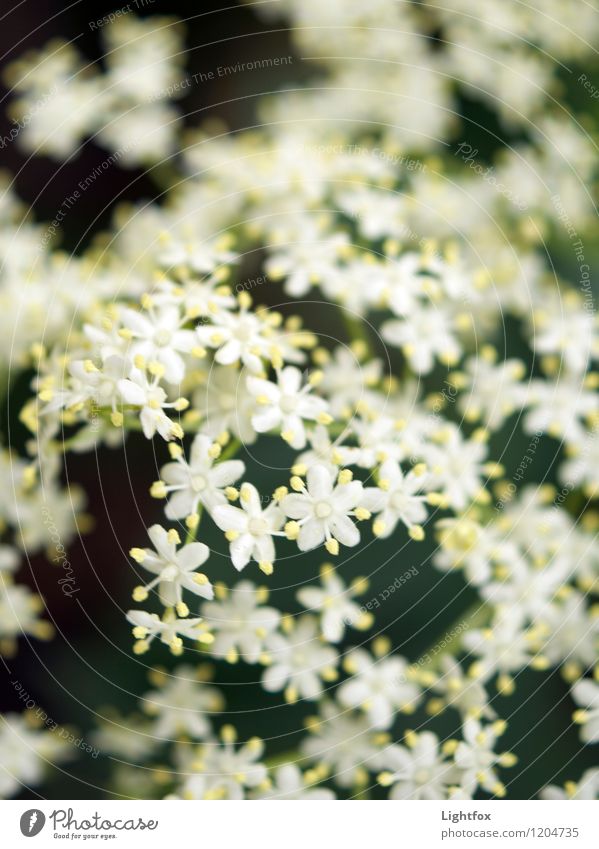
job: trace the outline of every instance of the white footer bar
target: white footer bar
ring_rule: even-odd
[[[573,801],[420,802],[326,801],[301,802],[285,801],[272,802],[94,801],[40,801],[31,802],[9,801],[0,802],[0,832],[3,846],[55,847],[68,844],[174,848],[178,839],[197,849],[296,849],[391,849],[416,846],[431,849],[438,847],[501,847],[505,849],[567,847],[574,849],[597,849],[599,845],[599,802]]]

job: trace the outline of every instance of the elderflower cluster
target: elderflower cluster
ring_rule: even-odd
[[[593,146],[579,125],[545,110],[554,72],[542,49],[564,58],[580,56],[581,35],[599,26],[583,4],[574,29],[539,26],[537,51],[526,39],[534,9],[493,0],[483,28],[466,0],[450,15],[438,4],[283,2],[275,7],[292,21],[297,45],[321,53],[326,85],[264,100],[268,126],[226,135],[202,124],[181,139],[167,93],[180,74],[179,28],[168,20],[127,17],[105,27],[107,54],[103,69],[89,68],[70,46],[52,45],[9,66],[17,114],[30,116],[20,139],[25,148],[65,158],[92,134],[127,165],[171,157],[175,175],[162,202],[117,208],[106,243],[68,257],[44,238],[44,226],[24,217],[18,200],[7,192],[2,201],[0,341],[11,369],[22,370],[31,392],[19,418],[29,434],[23,458],[4,450],[0,462],[10,484],[0,496],[0,647],[14,651],[17,635],[51,636],[40,599],[13,578],[23,554],[45,553],[60,564],[71,540],[88,529],[84,494],[65,480],[66,459],[136,441],[146,451],[147,465],[132,469],[132,487],[148,490],[157,505],[129,558],[133,652],[154,666],[137,714],[106,712],[92,740],[122,763],[112,776],[115,792],[180,799],[334,799],[379,792],[393,799],[506,797],[517,758],[500,740],[510,730],[500,697],[517,695],[521,674],[560,672],[582,745],[599,742],[597,555],[599,323],[585,286],[550,271],[543,249],[545,236],[563,223],[563,208],[580,232],[592,228],[592,206],[582,184],[594,174]],[[469,166],[471,150],[439,152],[435,139],[455,139],[450,115],[455,96],[472,89],[507,125],[522,128],[521,141],[495,162],[495,178],[519,189],[528,218]],[[432,648],[420,655],[380,633],[406,613],[400,592],[378,620],[380,568],[402,585],[403,557],[447,584],[447,603],[459,618],[444,636],[434,622],[423,624]],[[258,685],[263,705],[283,717],[303,710],[304,735],[292,752],[252,735],[245,740],[227,718],[226,679],[236,665]],[[42,759],[57,756],[44,733],[33,738],[23,767],[8,739],[5,796],[42,777]],[[599,790],[597,770],[588,770],[577,783],[533,789],[547,798],[595,798]],[[481,65],[470,46],[481,37],[500,69]],[[505,448],[512,439],[522,457],[514,472]],[[278,600],[279,581],[294,588],[291,604]],[[386,544],[396,555],[381,566],[375,553]],[[547,483],[546,451],[553,454],[552,484]],[[363,54],[367,71],[343,59]],[[506,342],[507,325],[519,336],[519,347]],[[4,718],[19,731],[22,719]]]

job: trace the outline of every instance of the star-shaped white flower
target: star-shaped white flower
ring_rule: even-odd
[[[435,433],[435,441],[427,443],[423,450],[423,457],[430,472],[430,485],[445,495],[449,506],[459,511],[463,511],[470,501],[483,495],[483,485],[488,477],[484,463],[488,450],[486,443],[471,438],[466,439],[457,426],[448,424]]]
[[[496,766],[510,766],[514,764],[516,759],[510,752],[498,754],[493,750],[499,736],[505,729],[505,722],[499,720],[493,724],[484,726],[473,718],[468,718],[463,725],[463,740],[458,745],[455,752],[455,761],[462,773],[460,781],[463,789],[471,796],[478,786],[500,798],[505,795],[505,788],[499,780],[496,770]]]
[[[262,655],[267,637],[277,628],[281,618],[279,611],[263,604],[267,596],[267,588],[260,588],[248,581],[242,581],[229,590],[219,592],[218,600],[204,603],[201,611],[215,638],[210,650],[212,655],[234,662],[239,658],[248,663],[257,663]]]
[[[211,323],[197,326],[196,333],[199,344],[215,349],[215,361],[222,365],[232,365],[241,361],[254,375],[263,371],[262,359],[271,359],[272,351],[272,327],[267,320],[246,309],[236,312],[222,310],[211,316]]]
[[[151,439],[157,431],[166,441],[176,438],[182,438],[183,434],[181,426],[168,417],[164,410],[171,408],[179,411],[185,409],[187,402],[182,399],[168,403],[166,391],[159,385],[159,377],[155,376],[150,380],[145,372],[134,367],[128,378],[118,380],[118,389],[124,401],[129,404],[140,407],[140,420],[143,432],[147,439]]]
[[[192,766],[199,771],[185,779],[181,794],[183,799],[220,799],[239,800],[245,798],[245,791],[265,785],[267,778],[267,767],[259,761],[264,751],[264,743],[258,738],[252,738],[242,745],[235,746],[236,735],[233,728],[226,726],[222,729],[223,744],[219,745],[210,744],[201,748]]]
[[[181,328],[187,319],[182,315],[178,305],[172,305],[164,305],[156,309],[152,307],[146,313],[127,308],[122,311],[120,315],[123,330],[131,341],[130,353],[134,359],[141,357],[145,363],[159,363],[164,369],[164,377],[169,383],[179,384],[185,376],[185,363],[180,353],[190,353],[198,343],[194,330]]]
[[[378,514],[374,526],[374,531],[377,536],[385,538],[391,535],[400,521],[416,536],[421,536],[422,526],[428,515],[426,506],[428,497],[423,491],[427,489],[428,477],[421,468],[417,467],[404,474],[398,462],[389,460],[382,464],[379,471],[378,486],[365,488],[362,505],[372,512]]]
[[[252,418],[252,424],[258,433],[264,433],[274,429],[280,430],[282,437],[295,449],[303,449],[306,444],[306,433],[304,421],[318,421],[322,423],[330,423],[331,419],[327,412],[328,405],[324,399],[309,395],[312,385],[309,381],[302,386],[302,372],[294,366],[288,366],[277,372],[277,383],[251,376],[247,380],[247,386],[250,393],[255,397],[258,407]]]
[[[310,733],[301,743],[300,751],[304,756],[317,764],[325,766],[337,785],[344,788],[363,785],[368,781],[369,774],[380,756],[380,745],[377,741],[377,732],[373,729],[368,717],[361,713],[350,711],[334,702],[321,701],[318,716],[314,717],[314,722],[308,726]]]
[[[365,649],[354,649],[347,654],[344,665],[352,677],[339,687],[338,696],[340,703],[347,707],[362,709],[367,715],[374,728],[384,730],[390,727],[397,710],[411,711],[420,699],[420,689],[417,684],[409,680],[406,674],[408,665],[404,658],[397,656],[375,658]]]
[[[444,364],[453,365],[458,361],[461,354],[461,348],[454,334],[453,317],[447,307],[437,304],[430,305],[421,304],[416,306],[404,318],[388,321],[381,327],[381,335],[389,344],[400,347],[408,360],[412,369],[419,374],[426,374],[432,370],[435,358]]]
[[[451,761],[446,760],[440,750],[438,737],[432,732],[428,731],[418,734],[412,732],[406,736],[409,748],[402,745],[392,745],[386,748],[381,756],[381,763],[388,769],[379,776],[379,782],[384,786],[391,786],[390,799],[442,800],[448,797],[448,788],[459,780],[459,771]]]
[[[302,587],[297,593],[297,597],[301,604],[311,611],[318,611],[321,615],[321,626],[323,635],[328,642],[336,643],[342,639],[347,625],[361,630],[368,628],[372,622],[372,615],[363,609],[351,599],[367,590],[367,579],[356,579],[348,588],[336,573],[331,564],[325,564],[321,569],[321,575],[322,587],[314,586]]]
[[[262,678],[262,686],[268,692],[276,692],[285,689],[285,697],[290,702],[295,702],[298,698],[317,699],[323,691],[323,679],[331,681],[336,679],[337,652],[321,641],[316,618],[305,614],[291,625],[286,633],[274,633],[269,636],[266,645],[270,660]]]
[[[179,655],[183,652],[183,637],[203,645],[211,643],[213,639],[212,635],[206,630],[206,626],[202,618],[177,618],[171,610],[166,611],[161,620],[156,614],[141,610],[130,610],[127,614],[127,619],[133,626],[133,635],[136,640],[133,651],[137,654],[143,654],[148,650],[152,641],[158,636],[161,643],[169,646],[172,654]]]
[[[233,565],[240,571],[253,559],[257,561],[264,574],[271,574],[275,557],[275,548],[273,539],[283,524],[284,514],[273,500],[263,511],[260,495],[255,487],[248,483],[243,483],[240,490],[240,508],[229,504],[216,506],[212,513],[212,517],[219,528],[224,531],[230,543],[230,554]]]
[[[335,479],[326,466],[318,464],[311,467],[307,473],[307,484],[297,477],[292,480],[301,491],[289,494],[282,499],[281,506],[286,515],[293,521],[285,527],[290,538],[296,538],[300,550],[305,551],[315,548],[324,542],[328,551],[333,554],[338,553],[338,543],[352,547],[360,542],[360,533],[350,517],[369,518],[369,511],[360,512],[359,505],[363,495],[363,487],[361,482],[341,477],[341,482],[335,485]]]
[[[162,482],[166,485],[159,490],[170,498],[164,511],[168,519],[180,519],[195,514],[200,503],[210,512],[218,504],[228,503],[223,489],[232,484],[242,476],[245,470],[245,464],[240,460],[227,460],[213,465],[219,454],[213,448],[220,449],[209,437],[200,433],[195,437],[191,447],[189,461],[179,454],[174,461],[163,466],[160,473]]]
[[[224,700],[219,690],[199,680],[193,666],[177,666],[168,676],[164,685],[159,689],[150,691],[144,695],[141,704],[145,713],[154,718],[152,729],[152,737],[167,741],[183,734],[199,739],[209,736],[212,730],[210,715],[221,711],[224,706]]]
[[[210,552],[205,544],[197,542],[190,543],[177,550],[180,539],[175,530],[167,531],[159,525],[153,525],[147,532],[156,550],[133,548],[130,553],[134,560],[157,577],[144,586],[137,587],[133,594],[134,600],[140,602],[146,599],[150,591],[158,584],[158,592],[161,603],[166,607],[176,607],[178,614],[184,617],[189,612],[187,606],[183,601],[182,592],[185,589],[205,599],[211,599],[213,595],[213,588],[206,575],[196,571],[208,558]]]

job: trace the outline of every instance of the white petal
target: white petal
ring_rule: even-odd
[[[224,531],[233,530],[239,532],[244,532],[247,528],[248,517],[245,511],[232,505],[227,504],[215,507],[211,514],[214,521],[220,529]]]
[[[318,520],[310,520],[301,527],[300,533],[297,541],[299,549],[302,551],[310,550],[322,544],[325,538],[324,526],[322,522]]]
[[[311,467],[307,473],[307,483],[309,492],[312,497],[316,499],[323,499],[331,494],[333,487],[333,482],[330,474],[326,467],[320,464]]]

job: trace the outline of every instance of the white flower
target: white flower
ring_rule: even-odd
[[[448,788],[458,780],[459,773],[452,761],[447,761],[439,750],[439,740],[433,732],[427,731],[418,734],[412,732],[406,736],[409,748],[401,745],[391,745],[381,753],[380,762],[386,769],[377,779],[384,786],[391,786],[389,799],[410,799],[439,800],[448,798]]]
[[[583,742],[590,744],[599,742],[599,683],[590,679],[584,679],[576,682],[572,688],[572,699],[583,709],[577,710],[574,714],[574,720],[581,724],[580,736]]]
[[[170,233],[164,235],[164,245],[157,257],[157,261],[165,268],[188,268],[192,273],[205,275],[211,273],[236,260],[237,256],[228,249],[229,241],[227,236],[212,239],[198,240],[195,233],[187,233],[184,241],[172,237]],[[187,290],[190,297],[186,302],[189,309],[193,311],[195,307],[200,307],[198,314],[205,314],[206,310],[202,309],[202,286],[207,285],[205,280],[200,284],[192,284]],[[215,305],[221,308],[230,308],[232,304],[228,297],[223,300],[219,297],[210,295],[210,300],[206,306]]]
[[[215,458],[214,443],[209,437],[199,433],[193,441],[188,462],[178,451],[174,462],[169,463],[162,467],[160,474],[164,487],[158,484],[161,494],[169,494],[169,500],[165,510],[166,517],[170,519],[179,519],[195,514],[201,503],[210,513],[216,505],[228,503],[223,489],[231,485],[243,475],[246,465],[240,460],[227,460],[213,465]]]
[[[323,678],[330,681],[336,678],[337,651],[321,642],[316,618],[304,614],[284,633],[271,633],[265,643],[269,657],[269,664],[263,673],[262,686],[268,692],[275,692],[285,689],[285,698],[292,703],[299,698],[308,699],[316,699],[323,693]]]
[[[268,274],[274,280],[286,279],[284,289],[291,297],[301,297],[308,293],[312,285],[325,284],[329,278],[337,272],[338,257],[346,250],[349,240],[346,233],[335,233],[330,236],[316,234],[314,238],[309,238],[308,233],[302,240],[278,249],[267,261],[265,267]]]
[[[363,416],[352,418],[351,427],[358,442],[358,448],[351,451],[349,462],[363,468],[372,469],[378,464],[388,459],[402,460],[405,456],[405,450],[401,440],[404,422],[393,418],[389,415],[382,415],[374,410],[385,407],[385,399],[379,395],[379,400],[375,405],[375,409],[368,408]]]
[[[507,503],[500,521],[500,526],[505,536],[518,545],[520,549],[535,566],[542,567],[551,561],[557,552],[564,548],[565,540],[567,552],[575,547],[577,538],[575,533],[573,520],[565,510],[557,508],[555,502],[556,494],[554,488],[532,484],[521,490],[517,497]],[[585,561],[589,556],[588,551],[585,551]]]
[[[484,630],[470,629],[463,634],[462,641],[464,648],[476,655],[476,660],[472,674],[476,673],[476,677],[484,681],[499,673],[497,684],[499,691],[509,694],[514,691],[514,683],[510,675],[529,665],[533,655],[531,640],[524,627],[524,618],[520,609],[516,608],[509,610],[493,622],[492,626]]]
[[[335,798],[334,792],[326,788],[313,787],[306,784],[306,779],[297,765],[292,763],[287,763],[276,768],[274,775],[274,780],[270,789],[259,794],[256,798],[272,800],[331,800]]]
[[[431,473],[430,485],[441,492],[446,498],[450,506],[457,510],[464,510],[471,500],[482,495],[483,481],[487,476],[483,467],[488,449],[484,442],[465,438],[457,426],[448,424],[435,434],[435,443],[428,443],[423,450],[423,457]]]
[[[226,287],[219,286],[219,276],[217,272],[212,277],[198,281],[188,281],[180,296],[186,312],[189,316],[205,316],[220,310],[235,308],[235,300]],[[157,295],[154,300],[159,300]]]
[[[0,797],[5,799],[17,794],[24,788],[29,788],[37,784],[42,780],[46,767],[72,757],[74,752],[65,739],[53,730],[40,730],[32,728],[23,715],[7,713],[2,716],[0,723]]]
[[[147,103],[128,112],[117,115],[100,128],[95,138],[100,143],[107,148],[122,152],[120,159],[123,167],[133,167],[137,165],[149,165],[173,155],[177,147],[176,131],[179,120],[179,111],[164,103]]]
[[[563,357],[565,368],[570,372],[583,375],[591,359],[599,356],[599,337],[597,333],[598,323],[595,311],[585,309],[581,298],[571,290],[567,290],[563,296],[559,295],[553,298],[547,299],[547,304],[540,305],[535,311],[531,324],[531,338],[535,353],[542,355],[558,355]]]
[[[156,96],[165,97],[170,87],[180,79],[181,51],[182,46],[180,29],[166,25],[165,19],[153,17],[141,19],[133,15],[119,17],[103,29],[102,38],[106,48],[106,62],[108,70],[106,85],[120,99],[143,103]],[[133,45],[136,58],[131,55]]]
[[[371,187],[360,187],[339,195],[337,201],[341,209],[351,218],[355,218],[360,232],[368,239],[378,239],[396,234],[404,218],[405,213],[404,209],[405,199],[398,194]]]
[[[497,765],[510,766],[515,763],[515,758],[510,753],[496,754],[494,748],[499,735],[505,730],[505,723],[499,720],[491,725],[482,726],[476,719],[470,718],[463,723],[463,740],[458,743],[455,753],[455,763],[462,772],[460,783],[470,798],[478,786],[496,796],[501,797],[505,796],[505,788],[497,776],[496,769]]]
[[[178,666],[169,673],[164,673],[166,683],[159,689],[144,694],[141,705],[145,713],[154,718],[152,729],[152,737],[167,741],[184,734],[196,739],[204,738],[210,735],[212,728],[209,716],[222,710],[224,706],[224,701],[220,691],[200,681],[193,666]]]
[[[139,357],[146,364],[159,363],[163,368],[164,378],[170,383],[178,384],[184,379],[186,367],[181,352],[190,353],[198,343],[194,331],[181,329],[187,318],[181,315],[178,305],[165,305],[156,309],[150,306],[146,314],[130,309],[125,309],[119,314],[124,331],[131,340],[130,355],[136,362]]]
[[[239,572],[253,559],[257,561],[261,569],[267,574],[271,574],[275,556],[275,548],[272,536],[277,534],[284,520],[283,513],[273,500],[263,511],[259,493],[254,486],[248,483],[243,483],[240,490],[240,500],[241,508],[230,505],[219,505],[214,508],[212,517],[219,528],[224,531],[230,543],[230,552],[232,563]]]
[[[264,752],[264,743],[259,738],[252,738],[246,743],[236,748],[234,744],[235,736],[232,728],[225,726],[223,733],[224,741],[222,745],[206,744],[199,752],[193,767],[199,772],[187,778],[182,787],[181,796],[185,799],[220,799],[237,800],[245,798],[245,789],[253,789],[265,784],[267,777],[267,769],[264,764],[257,762]]]
[[[317,425],[307,435],[308,443],[312,447],[298,456],[294,467],[308,468],[314,465],[323,465],[330,471],[331,475],[338,475],[338,465],[350,465],[359,453],[357,448],[341,444],[343,439],[348,437],[351,431],[349,427],[332,442],[329,431],[324,425]]]
[[[344,788],[365,784],[368,779],[368,773],[378,761],[379,749],[376,733],[365,715],[343,709],[333,702],[324,702],[320,707],[320,715],[312,719],[308,726],[310,734],[302,742],[300,748],[302,754],[319,765],[323,765],[337,785]]]
[[[30,555],[33,551],[50,546],[57,537],[64,548],[68,546],[78,529],[77,520],[84,516],[85,498],[84,494],[73,482],[67,490],[59,488],[51,479],[44,487],[37,487],[15,500],[13,490],[6,494],[9,500],[13,500],[11,520],[18,530],[15,541]]]
[[[309,395],[313,385],[309,381],[302,387],[302,373],[295,366],[288,366],[277,373],[277,383],[251,376],[247,380],[248,391],[256,398],[257,410],[252,417],[252,425],[258,433],[264,433],[274,429],[280,429],[282,437],[295,449],[303,449],[306,443],[306,435],[304,420],[330,422],[330,417],[327,413],[327,402],[323,399]]]
[[[195,329],[199,344],[216,349],[215,361],[222,365],[232,365],[241,361],[253,374],[261,373],[263,368],[262,359],[271,360],[274,355],[280,354],[272,339],[272,326],[269,321],[247,310],[243,309],[235,313],[222,310],[211,316],[211,324],[200,325]]]
[[[321,615],[321,627],[324,638],[329,642],[336,643],[341,641],[345,632],[346,624],[363,630],[371,626],[373,616],[362,609],[351,599],[367,590],[367,579],[356,579],[348,588],[339,577],[331,564],[325,564],[320,571],[322,588],[314,586],[302,587],[297,593],[297,597],[300,603],[311,611],[318,611]]]
[[[547,564],[535,564],[528,558],[519,556],[510,564],[506,564],[500,576],[486,583],[480,591],[483,598],[509,613],[518,610],[522,615],[532,620],[542,617],[560,586],[566,581],[571,570],[571,565],[568,559],[556,556]]]
[[[11,648],[16,648],[16,639],[23,635],[28,634],[39,639],[50,639],[54,632],[50,622],[39,618],[45,608],[41,597],[33,592],[25,585],[13,583],[12,576],[6,573],[0,573],[0,639],[3,643],[6,654],[10,654]]]
[[[468,421],[480,421],[482,425],[494,431],[499,429],[507,418],[524,405],[527,391],[522,379],[526,372],[525,365],[521,360],[511,359],[495,363],[496,352],[492,349],[483,349],[480,356],[469,358],[464,365],[463,371],[455,378],[457,387],[463,391],[458,401],[458,407]]]
[[[420,699],[420,687],[409,680],[407,675],[408,663],[404,658],[397,656],[375,658],[365,649],[353,649],[348,653],[343,665],[352,677],[338,688],[338,698],[340,703],[347,707],[363,709],[374,728],[384,730],[390,728],[397,710],[411,711]]]
[[[386,268],[387,276],[385,289],[382,294],[383,300],[397,317],[409,317],[412,311],[418,305],[418,297],[425,294],[425,287],[431,285],[431,277],[421,272],[426,269],[421,255],[416,253],[408,252],[397,258],[390,260]]]
[[[415,306],[405,318],[387,321],[381,328],[381,336],[390,344],[401,348],[415,372],[422,374],[432,371],[435,357],[442,363],[452,365],[458,361],[461,354],[461,348],[454,335],[453,318],[446,308],[439,304]]]
[[[544,432],[557,439],[563,439],[570,443],[581,443],[585,437],[585,421],[591,421],[597,412],[597,401],[595,392],[585,389],[582,376],[565,374],[555,382],[541,380],[531,381],[529,386],[528,403],[531,409],[524,418],[524,429],[528,433]]]
[[[153,525],[148,530],[148,535],[156,550],[133,548],[130,553],[134,560],[157,577],[145,586],[135,588],[133,595],[134,600],[140,602],[148,598],[148,591],[158,584],[158,593],[161,603],[166,607],[176,607],[179,615],[186,616],[189,611],[182,598],[182,590],[185,589],[200,597],[209,599],[213,597],[213,588],[206,575],[195,571],[208,559],[210,552],[207,546],[198,542],[190,542],[177,551],[177,545],[181,541],[176,531],[167,531],[159,525]]]
[[[161,643],[169,646],[173,654],[180,655],[183,650],[183,637],[201,644],[209,644],[213,638],[211,634],[206,631],[206,626],[202,618],[178,618],[170,611],[166,611],[161,620],[156,614],[141,610],[130,610],[127,614],[127,619],[133,626],[133,635],[136,640],[133,651],[137,654],[146,653],[155,637],[159,637]]]
[[[342,346],[337,346],[330,358],[322,367],[322,380],[319,386],[325,397],[330,398],[331,412],[335,417],[344,417],[351,413],[360,402],[374,402],[375,394],[372,390],[380,380],[382,375],[382,361],[378,359],[373,359],[365,363],[361,362],[351,350]]]
[[[316,465],[307,470],[307,486],[298,477],[297,484],[301,491],[289,494],[282,499],[281,506],[287,516],[297,523],[297,539],[299,550],[307,551],[324,543],[330,553],[337,554],[339,543],[348,546],[356,546],[360,540],[360,533],[349,517],[361,515],[356,511],[363,494],[362,482],[352,480],[335,484],[335,479],[324,465]]]
[[[408,528],[417,534],[428,515],[426,506],[428,496],[422,491],[430,488],[427,475],[417,466],[404,475],[400,466],[396,461],[388,460],[381,465],[378,476],[378,487],[366,487],[361,504],[372,512],[378,514],[374,526],[374,531],[377,536],[385,538],[391,535],[400,521]]]
[[[131,763],[140,764],[154,756],[155,751],[162,742],[154,737],[151,723],[138,714],[125,717],[111,710],[109,714],[99,720],[99,727],[91,733],[90,738],[92,744],[103,754],[117,755],[121,759],[126,759]]]
[[[242,581],[229,590],[219,590],[218,600],[203,604],[201,612],[215,638],[209,650],[213,656],[226,659],[233,663],[239,658],[248,663],[257,663],[264,651],[266,638],[278,627],[281,617],[278,610],[264,605],[267,595],[266,589],[257,587],[248,581]]]
[[[38,93],[32,93],[16,101],[16,110],[23,115],[23,121],[29,118],[21,134],[20,142],[26,150],[46,154],[61,161],[72,152],[78,149],[83,138],[95,127],[99,111],[106,107],[106,94],[102,89],[101,80],[92,74],[88,77],[77,70],[73,70],[73,77],[52,79],[48,77],[48,88],[40,97]],[[42,66],[45,70],[47,65],[43,62]]]
[[[599,768],[592,768],[585,771],[581,778],[578,782],[568,781],[563,789],[554,785],[547,786],[541,791],[540,796],[542,799],[549,800],[563,801],[568,800],[597,800],[599,793]]]
[[[597,498],[599,491],[599,428],[596,423],[594,430],[586,431],[582,439],[567,446],[567,455],[572,458],[561,464],[559,471],[560,481],[565,484],[571,484],[582,489],[585,495],[590,498]]]
[[[444,519],[436,522],[435,529],[439,546],[433,557],[434,566],[444,570],[462,569],[468,582],[477,586],[487,584],[494,573],[504,575],[507,568],[522,560],[523,553],[514,534],[506,533],[503,517],[484,526],[465,515],[455,519]]]
[[[116,755],[120,758],[139,765],[154,755],[155,750],[163,742],[156,739],[153,733],[152,724],[138,714],[123,716],[112,709],[108,715],[100,719],[99,726],[90,736],[91,741],[101,753]]]
[[[166,441],[176,438],[182,438],[183,432],[180,425],[169,418],[163,410],[170,408],[177,410],[185,409],[180,401],[168,402],[166,392],[159,384],[159,378],[155,377],[150,381],[145,373],[137,369],[133,369],[128,379],[122,379],[118,381],[118,388],[124,401],[135,406],[141,407],[140,420],[144,436],[150,440],[157,431]]]
[[[118,354],[112,354],[105,358],[101,368],[97,368],[91,359],[81,360],[74,360],[68,364],[69,377],[67,385],[59,390],[50,390],[51,398],[43,412],[48,412],[62,408],[76,408],[91,400],[95,402],[96,406],[105,406],[115,411],[120,398],[118,387],[118,381],[127,377],[132,369],[129,360]],[[41,397],[48,397],[42,388]],[[39,382],[44,386],[44,379]]]
[[[442,695],[444,704],[460,712],[464,719],[468,717],[494,719],[496,715],[489,703],[489,696],[481,680],[463,669],[459,662],[453,656],[445,654],[440,657],[439,664],[440,670],[432,686],[432,690]]]
[[[0,544],[0,574],[13,573],[18,569],[20,561],[20,557],[17,551],[11,546],[3,544]]]
[[[599,618],[587,606],[585,596],[569,587],[566,598],[548,606],[545,612],[545,619],[535,620],[533,628],[539,631],[538,649],[551,665],[566,664],[570,667],[574,666],[581,670],[592,667],[596,659],[596,652],[599,633]]]
[[[387,270],[383,264],[373,259],[373,254],[367,253],[352,260],[329,275],[322,283],[321,288],[325,297],[330,301],[340,305],[345,318],[357,322],[361,322],[366,334],[372,332],[368,329],[370,322],[366,316],[370,308],[380,306],[387,281]],[[358,350],[362,347],[358,341]],[[376,336],[377,332],[373,327],[373,331]]]

